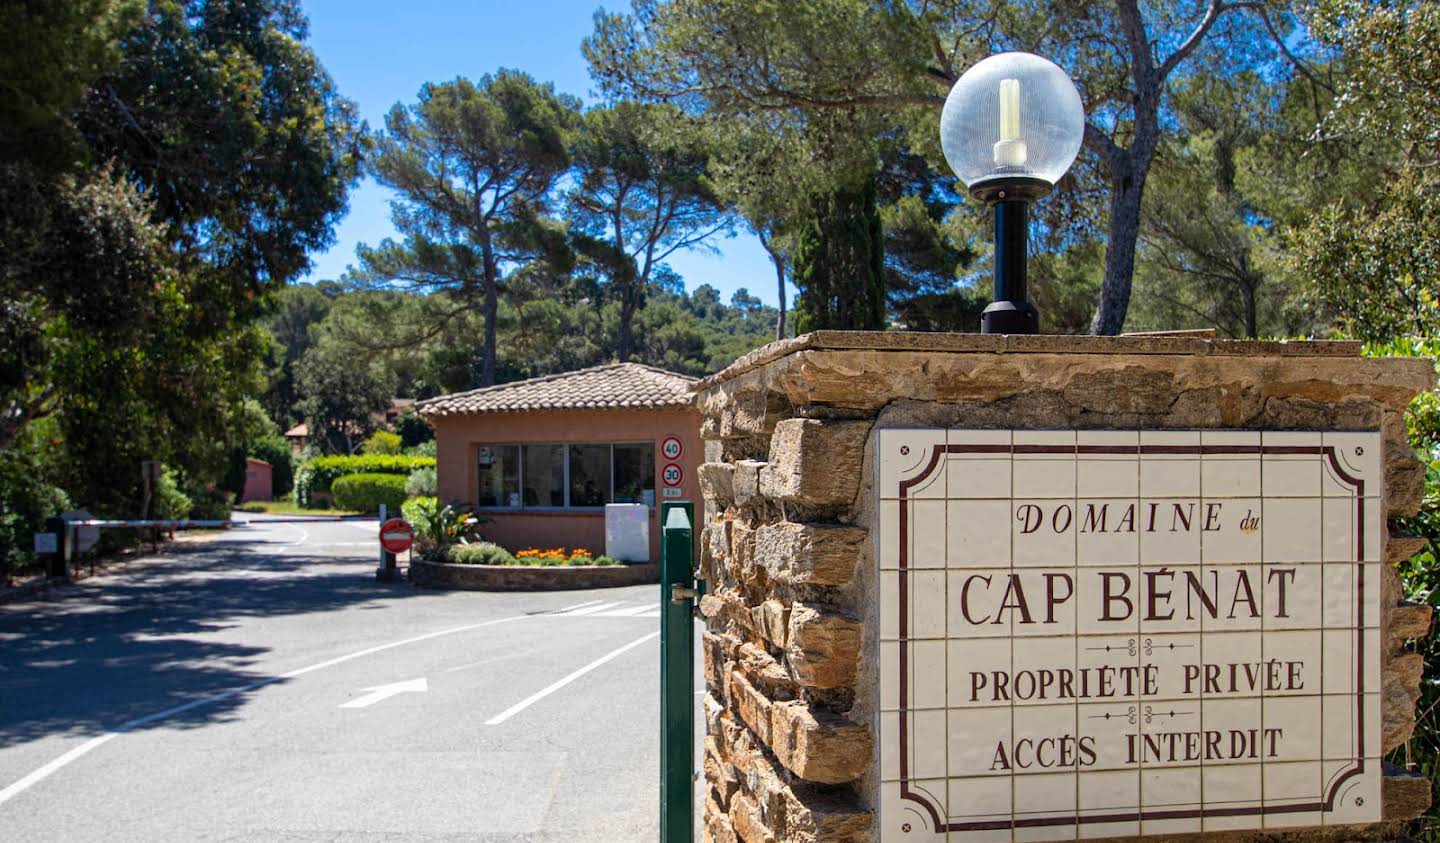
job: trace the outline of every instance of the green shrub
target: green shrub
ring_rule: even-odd
[[[33,533],[45,531],[45,521],[72,506],[63,490],[44,481],[41,470],[29,456],[16,451],[0,450],[0,583],[4,583],[20,567],[33,560]]]
[[[488,523],[489,519],[476,516],[466,508],[458,508],[452,505],[442,505],[436,497],[416,497],[405,501],[401,508],[404,518],[410,522],[415,532],[415,552],[427,560],[444,560],[447,549],[456,544],[481,542],[479,528],[482,523]]]
[[[331,490],[336,508],[369,513],[378,511],[380,505],[385,504],[389,512],[399,512],[405,500],[405,477],[397,474],[369,473],[343,475],[334,481]]]
[[[397,455],[401,453],[402,444],[401,435],[382,430],[374,433],[363,442],[361,450],[363,455]]]
[[[407,453],[412,449],[423,443],[433,443],[434,431],[422,417],[411,409],[407,409],[397,417],[394,424],[395,432],[401,436],[403,446]],[[433,456],[433,449],[429,455]]]
[[[512,565],[518,564],[516,558],[503,548],[497,545],[486,543],[480,544],[458,544],[450,546],[445,553],[444,561],[455,564]]]
[[[189,517],[193,507],[193,501],[181,490],[179,476],[173,468],[165,467],[153,489],[150,511],[154,518],[166,520],[181,520]]]
[[[406,494],[411,497],[434,497],[437,492],[437,476],[435,467],[417,469],[410,473],[405,486]]]
[[[403,453],[410,456],[418,456],[434,458],[437,453],[436,443],[433,439],[404,449]]]
[[[361,455],[357,456],[322,456],[311,459],[302,464],[295,478],[295,501],[303,507],[313,506],[312,492],[330,492],[335,479],[343,476],[364,473],[402,474],[402,479],[416,469],[435,466],[434,457],[417,457],[396,455],[382,456]]]

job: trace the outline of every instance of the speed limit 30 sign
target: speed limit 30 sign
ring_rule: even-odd
[[[661,477],[664,486],[673,488],[678,487],[682,484],[684,477],[684,473],[682,467],[675,463],[669,463],[662,468]]]

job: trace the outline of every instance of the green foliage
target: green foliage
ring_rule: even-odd
[[[885,327],[885,300],[883,270],[883,231],[876,203],[875,182],[871,177],[859,188],[835,192],[816,207],[813,222],[800,232],[796,254],[795,280],[802,292],[796,303],[796,330],[801,333],[821,329],[878,330]]]
[[[437,454],[437,446],[435,440],[432,439],[404,449],[404,455],[411,456],[435,458]]]
[[[406,494],[411,497],[434,497],[437,493],[437,474],[435,468],[420,468],[411,472],[407,479],[405,486]]]
[[[191,499],[181,491],[181,479],[173,468],[166,467],[162,472],[152,491],[151,514],[153,518],[167,520],[181,520],[189,517],[193,505]]]
[[[48,479],[45,462],[37,457],[36,449],[0,449],[0,583],[6,583],[18,568],[29,562],[32,556],[33,534],[45,530],[46,519],[55,517],[72,505],[63,490]]]
[[[334,480],[331,489],[335,507],[363,512],[376,512],[383,503],[390,512],[398,511],[406,499],[406,478],[400,475],[375,473],[346,474]]]
[[[427,442],[434,442],[434,430],[424,418],[411,409],[406,409],[396,419],[394,424],[395,432],[400,435],[402,447],[407,450]]]
[[[498,304],[504,273],[522,271],[531,264],[566,260],[563,232],[546,217],[552,188],[570,163],[569,135],[578,118],[579,102],[518,71],[503,70],[474,82],[464,78],[423,86],[416,105],[395,105],[386,118],[386,131],[376,138],[376,154],[369,160],[374,178],[396,192],[392,217],[404,241],[385,240],[376,247],[361,247],[359,280],[390,286],[399,284],[417,292],[444,293],[450,300],[440,324],[459,314],[480,310],[484,319],[479,382],[495,383]],[[435,325],[391,340],[414,340],[433,335]]]
[[[361,448],[361,453],[368,456],[399,455],[402,449],[402,440],[399,434],[381,430],[374,433],[363,442]]]
[[[319,445],[327,454],[353,454],[378,424],[376,417],[388,407],[393,390],[389,375],[364,361],[358,361],[338,342],[324,342],[311,348],[298,363],[297,386],[302,398],[296,408],[308,423],[311,441]]]
[[[444,554],[443,561],[453,564],[496,565],[518,565],[516,558],[506,550],[498,545],[483,543],[481,544],[458,544],[449,547]]]
[[[322,456],[311,459],[302,464],[295,481],[295,494],[297,502],[304,506],[312,505],[312,493],[332,491],[335,479],[348,475],[363,473],[377,473],[394,474],[401,477],[401,489],[403,490],[405,477],[418,468],[434,468],[435,458],[397,455],[385,456],[362,456]]]
[[[423,558],[442,562],[451,546],[471,544],[481,541],[480,526],[489,520],[475,515],[466,508],[443,504],[435,497],[416,497],[406,501],[402,507],[402,513],[415,530],[415,549]]]

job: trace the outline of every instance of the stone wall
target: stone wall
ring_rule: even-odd
[[[878,620],[874,543],[874,436],[883,428],[1380,430],[1384,435],[1387,515],[1413,515],[1423,495],[1423,470],[1405,439],[1403,413],[1412,396],[1434,384],[1429,361],[1363,359],[1353,342],[1274,343],[1159,336],[1100,338],[820,332],[762,348],[697,386],[706,453],[700,476],[705,502],[700,558],[710,591],[702,601],[706,720],[704,826],[707,840],[719,841],[872,841],[879,785],[874,744],[878,731]],[[1383,585],[1383,743],[1387,751],[1403,743],[1413,730],[1422,659],[1405,645],[1429,629],[1429,609],[1404,604],[1392,570]],[[1429,800],[1429,781],[1392,770],[1384,789],[1385,818],[1396,824],[1424,812]],[[1418,550],[1417,540],[1391,537],[1384,558],[1400,561]],[[1386,830],[1330,828],[1328,839],[1374,839]],[[1314,831],[1289,835],[1314,839]]]

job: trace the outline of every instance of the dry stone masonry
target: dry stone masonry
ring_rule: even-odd
[[[705,504],[700,540],[702,572],[710,587],[702,601],[706,736],[703,828],[711,841],[863,841],[906,839],[883,821],[881,729],[880,495],[876,455],[880,430],[956,429],[988,431],[1379,431],[1385,517],[1414,514],[1423,495],[1423,470],[1405,438],[1403,414],[1412,396],[1434,384],[1427,360],[1362,359],[1357,343],[1220,341],[1195,336],[1047,337],[819,332],[762,348],[696,386],[707,458],[699,473]],[[1423,661],[1408,645],[1430,627],[1428,608],[1403,604],[1392,565],[1417,551],[1419,541],[1383,532],[1378,734],[1385,753],[1404,743],[1412,731]],[[1265,839],[1371,840],[1392,834],[1428,806],[1429,782],[1387,765],[1382,785],[1383,825],[1266,830]],[[1263,835],[1255,831],[1210,831],[1194,839],[1251,840]],[[993,839],[1045,839],[1004,828]]]

